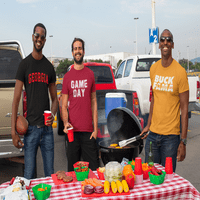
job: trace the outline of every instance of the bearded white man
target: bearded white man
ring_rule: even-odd
[[[81,158],[85,161],[89,162],[89,166],[92,170],[96,170],[99,166],[99,162],[98,149],[96,139],[97,138],[98,124],[97,103],[96,94],[95,79],[93,71],[88,68],[84,66],[83,59],[85,53],[84,46],[84,41],[79,38],[75,38],[72,44],[72,55],[74,59],[74,66],[65,75],[63,80],[62,99],[62,116],[64,124],[64,131],[67,135],[68,131],[67,128],[73,127],[74,133],[74,142],[68,142],[67,149],[68,171],[73,171],[73,164],[81,160]]]

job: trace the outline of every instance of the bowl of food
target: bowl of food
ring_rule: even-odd
[[[105,172],[104,174],[105,180],[109,181],[111,183],[113,181],[115,181],[116,183],[117,180],[122,181],[122,168],[121,164],[115,161],[110,161],[112,162],[107,163],[105,167]]]
[[[73,166],[74,168],[87,166],[88,168],[89,166],[89,162],[83,161],[80,161],[76,162]]]
[[[143,175],[143,179],[148,179],[149,177],[149,176],[148,172],[151,171],[151,167],[147,164],[149,163],[143,163],[142,165]]]
[[[47,200],[45,199],[49,198],[51,190],[51,187],[53,186],[46,184],[42,183],[40,184],[39,184],[33,187],[32,190],[34,195],[37,200]]]
[[[75,170],[76,177],[78,181],[83,181],[88,178],[89,172],[89,168],[86,166],[83,167],[79,168],[81,167],[75,168],[74,167],[74,172]]]
[[[149,171],[148,174],[149,174],[150,182],[157,185],[162,184],[164,181],[166,173],[165,170],[164,172],[163,170],[161,175],[155,175],[150,172],[152,171]]]
[[[105,180],[104,176],[105,168],[106,167],[100,167],[98,168],[97,169],[97,173],[99,177],[100,180]]]

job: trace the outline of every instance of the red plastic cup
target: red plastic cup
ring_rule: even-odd
[[[136,157],[135,160],[135,166],[134,171],[135,175],[142,175],[143,174],[142,167],[142,161],[141,157]]]
[[[47,125],[46,122],[48,120],[50,120],[46,118],[50,116],[51,116],[51,111],[47,110],[45,110],[44,113],[44,124]]]
[[[73,142],[74,141],[74,137],[73,126],[72,128],[68,128],[68,134],[67,132],[69,142]]]
[[[166,174],[173,174],[173,170],[172,157],[166,157],[165,166],[165,170]]]

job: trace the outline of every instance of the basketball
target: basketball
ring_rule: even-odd
[[[23,135],[26,134],[26,133],[28,129],[28,122],[25,117],[24,117],[20,115],[18,117],[17,115],[16,127],[16,131],[19,135]]]

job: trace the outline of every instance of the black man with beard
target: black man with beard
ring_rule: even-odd
[[[19,66],[16,76],[16,80],[15,89],[12,108],[12,127],[11,132],[14,146],[18,148],[24,148],[24,158],[25,162],[24,177],[28,179],[32,179],[35,178],[36,164],[36,158],[39,145],[42,153],[45,176],[51,176],[54,172],[54,141],[52,125],[57,109],[58,105],[56,85],[56,74],[53,66],[42,53],[42,50],[45,44],[47,31],[44,25],[39,23],[34,26],[32,37],[33,45],[33,51],[26,58],[22,60]],[[27,97],[27,109],[26,118],[28,122],[28,130],[24,137],[24,144],[21,140],[15,130],[18,108],[22,92],[23,86],[24,86]],[[51,115],[46,122],[46,126],[45,124],[43,115],[45,110],[51,110]],[[52,101],[51,107],[50,106],[49,93]]]

